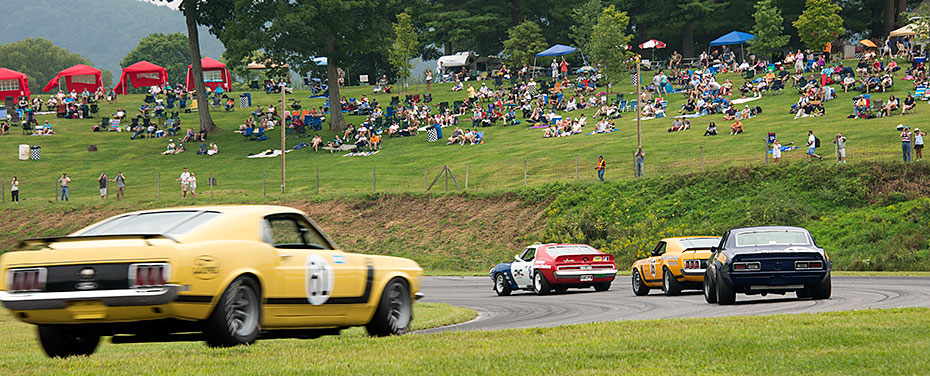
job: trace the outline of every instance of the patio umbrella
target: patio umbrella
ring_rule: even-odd
[[[878,48],[876,44],[872,41],[867,39],[864,39],[859,42],[859,43],[867,47],[874,48]]]
[[[666,44],[665,43],[658,40],[652,39],[649,40],[639,45],[640,49],[653,49],[652,54],[652,60],[654,60],[654,50],[657,49],[665,48]]]

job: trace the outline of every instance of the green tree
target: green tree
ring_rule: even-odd
[[[840,33],[844,33],[843,20],[840,14],[841,8],[830,0],[807,0],[804,10],[800,16],[793,24],[797,29],[800,40],[809,48],[816,51],[821,51],[827,43],[831,42],[839,37]]]
[[[394,38],[389,55],[389,59],[399,78],[403,79],[405,90],[407,86],[407,80],[411,74],[410,70],[413,68],[412,59],[417,55],[419,48],[418,36],[415,31],[409,14],[403,12],[397,15],[397,22],[391,25],[394,31]]]
[[[629,22],[629,18],[626,12],[616,10],[615,6],[611,5],[602,12],[592,30],[590,46],[591,55],[594,61],[602,67],[602,74],[606,76],[608,83],[619,82],[623,65],[631,55],[627,47],[632,39],[631,35],[627,34],[627,29]]]
[[[65,49],[55,45],[51,41],[41,38],[30,38],[21,41],[0,45],[0,66],[24,73],[28,76],[32,92],[38,93],[59,71],[77,64],[93,65],[88,59],[78,54],[72,53]],[[112,73],[102,69],[103,85],[109,87],[112,83]]]
[[[170,84],[184,83],[188,67],[191,63],[188,42],[188,38],[182,33],[163,34],[155,33],[142,38],[136,48],[128,53],[119,64],[124,68],[143,60],[165,67],[168,73],[168,80]]]
[[[591,55],[589,47],[590,39],[594,27],[597,22],[599,16],[605,8],[601,0],[589,0],[572,10],[572,17],[574,24],[570,26],[570,31],[569,35],[582,54]]]
[[[499,52],[502,48],[502,43],[511,24],[511,8],[506,1],[473,1],[445,0],[427,0],[427,11],[422,13],[427,29],[431,35],[430,39],[438,45],[443,46],[443,53],[447,55],[462,51],[474,51],[482,55],[492,55]]]
[[[921,40],[926,40],[930,32],[930,4],[926,3],[922,3],[912,11],[906,14],[907,19],[911,20],[914,25],[914,31],[918,34],[917,37]]]
[[[714,16],[721,16],[720,13],[725,17],[726,12],[716,12],[720,9],[729,5],[729,1],[705,0],[683,0],[677,4],[679,11],[675,14],[670,15],[674,19],[682,20],[683,24],[682,29],[682,54],[687,57],[694,56],[694,48],[695,44],[694,40],[695,28],[695,23],[705,23]]]
[[[357,0],[353,1],[331,0],[304,1],[276,0],[255,1],[250,0],[213,0],[199,4],[206,4],[203,9],[209,17],[202,18],[202,22],[223,42],[227,49],[225,56],[230,61],[241,61],[258,49],[264,52],[270,63],[279,64],[288,63],[293,70],[304,73],[316,66],[312,59],[316,57],[327,57],[327,73],[330,103],[336,105],[340,100],[337,67],[344,67],[359,59],[364,59],[374,53],[387,55],[391,45],[383,42],[392,39],[393,30],[391,20],[402,11],[400,0]],[[336,108],[331,114],[330,129],[341,130],[346,126],[341,112]]]
[[[772,0],[761,0],[755,6],[756,11],[754,15],[755,21],[755,25],[752,30],[755,39],[750,42],[751,50],[761,56],[767,56],[776,50],[785,46],[789,41],[790,37],[783,34],[783,20],[781,12],[779,8],[772,4]]]
[[[519,67],[525,64],[532,64],[535,53],[543,50],[547,47],[544,39],[542,35],[540,26],[534,22],[530,21],[525,21],[515,26],[508,31],[509,38],[503,42],[504,50],[504,58],[507,63],[514,67]]]

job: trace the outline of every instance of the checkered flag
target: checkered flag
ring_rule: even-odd
[[[434,142],[438,140],[439,138],[437,127],[433,126],[435,127],[429,127],[427,130],[427,138],[428,142]]]

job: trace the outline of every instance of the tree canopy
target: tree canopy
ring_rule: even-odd
[[[532,64],[536,53],[545,49],[547,46],[541,32],[541,28],[534,22],[526,21],[508,30],[509,38],[504,41],[504,58],[506,62],[516,68],[526,64]]]
[[[826,45],[839,37],[840,33],[844,33],[843,24],[843,18],[839,15],[841,8],[829,0],[807,0],[805,10],[793,24],[797,28],[801,41],[809,48],[816,51],[822,50]]]
[[[629,59],[631,53],[626,49],[633,37],[626,33],[629,22],[629,18],[626,12],[616,10],[612,4],[602,12],[592,30],[590,46],[592,59],[603,68],[602,73],[607,76],[609,82],[619,82],[624,62]]]
[[[0,45],[0,67],[11,69],[24,73],[28,76],[30,84],[33,88],[44,86],[47,82],[56,76],[59,71],[77,64],[94,65],[81,55],[72,53],[65,49],[57,46],[47,39],[39,38],[31,38],[17,42]],[[113,83],[112,73],[101,69],[104,86],[110,87]]]
[[[755,39],[750,41],[751,51],[758,54],[764,58],[776,50],[786,46],[791,37],[783,34],[783,18],[780,10],[772,4],[772,0],[761,0],[755,5],[756,13],[754,14],[755,24],[752,30]]]
[[[128,53],[119,64],[124,68],[142,60],[167,68],[169,84],[173,85],[185,82],[188,67],[191,63],[190,54],[187,36],[181,33],[164,34],[156,33],[142,38],[136,48]]]
[[[418,38],[413,26],[410,15],[404,12],[397,15],[397,22],[392,25],[394,36],[389,55],[391,64],[393,65],[398,76],[406,81],[410,76],[410,71],[413,67],[412,60],[417,54],[419,50],[419,45]]]

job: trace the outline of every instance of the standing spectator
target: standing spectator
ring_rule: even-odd
[[[108,179],[105,173],[106,172],[102,172],[98,178],[100,196],[102,200],[108,198],[107,191],[107,184],[109,180]]]
[[[635,160],[635,177],[644,177],[644,162],[646,153],[643,150],[641,146],[633,153]]]
[[[125,178],[122,172],[118,172],[117,178],[110,180],[117,183],[117,199],[120,200],[123,196],[125,192]]]
[[[430,69],[426,69],[424,75],[426,76],[424,77],[426,84],[427,92],[431,92],[432,73]]]
[[[922,133],[920,129],[916,128],[914,132],[914,143],[915,157],[916,161],[922,161],[922,150],[924,146],[924,142],[923,137],[927,133]]]
[[[551,75],[553,80],[557,79],[558,78],[559,64],[555,58],[553,58],[551,65]]]
[[[13,176],[11,184],[11,201],[14,202],[18,202],[19,200],[19,182],[16,176]]]
[[[196,178],[194,173],[190,173],[188,178],[187,181],[191,195],[191,199],[195,198],[195,192],[197,185]]]
[[[780,162],[781,156],[782,151],[781,148],[782,147],[780,143],[777,139],[775,139],[772,145],[772,151],[774,163],[778,164]]]
[[[568,77],[568,65],[567,61],[566,61],[563,56],[560,66],[561,78],[565,79],[566,78]]]
[[[809,130],[808,135],[808,140],[807,145],[808,149],[807,152],[807,156],[808,162],[811,162],[811,157],[815,157],[822,161],[823,157],[816,154],[816,147],[819,146],[819,139],[813,134],[812,130]]]
[[[66,173],[62,173],[64,174],[57,180],[60,185],[61,189],[61,200],[65,201],[69,201],[69,185],[71,180]]]
[[[846,143],[847,139],[840,131],[835,137],[833,141],[836,147],[836,155],[838,163],[846,163]]]
[[[602,183],[604,180],[604,175],[606,167],[606,162],[603,156],[599,156],[598,159],[595,169],[597,172],[598,177]]]
[[[181,181],[182,198],[186,198],[187,194],[190,188],[189,183],[189,179],[191,174],[185,166],[182,172],[179,177],[176,181]],[[193,198],[193,193],[192,196]]]
[[[911,161],[911,140],[912,134],[907,126],[904,126],[903,130],[901,134],[902,147],[903,161],[907,162]]]

